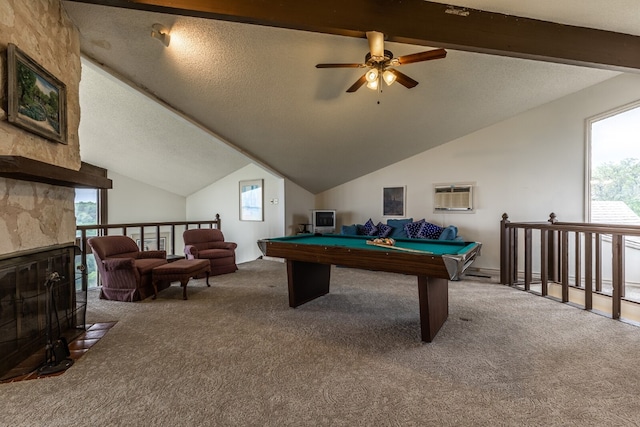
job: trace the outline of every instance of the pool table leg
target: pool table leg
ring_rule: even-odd
[[[427,342],[431,342],[448,317],[448,280],[446,279],[423,276],[418,276],[419,297],[421,332],[421,340]]]
[[[307,262],[287,260],[288,289],[289,293],[289,307],[296,307],[328,293],[329,293],[330,271],[332,265],[324,264],[319,264]]]

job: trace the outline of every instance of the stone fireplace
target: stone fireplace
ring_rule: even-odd
[[[54,179],[57,171],[79,171],[81,166],[78,130],[80,117],[79,94],[79,84],[81,76],[79,33],[69,18],[60,0],[43,0],[26,2],[22,0],[5,0],[0,3],[0,101],[0,153],[6,174],[0,174],[0,255],[75,241],[74,185],[61,185],[54,181],[48,182],[32,177],[40,175],[48,175]],[[66,144],[57,143],[9,123],[7,119],[7,65],[7,48],[9,43],[13,43],[66,86],[67,101],[66,105],[67,133]],[[27,161],[32,161],[33,171],[22,175],[20,169]]]
[[[66,278],[57,283],[56,313],[67,330],[84,324],[84,318],[79,315],[79,306],[87,306],[76,295],[74,256],[75,228],[74,187],[110,188],[110,181],[105,178],[98,179],[82,169],[78,131],[80,118],[79,87],[81,72],[79,32],[67,15],[61,0],[2,0],[0,6],[0,370],[9,363],[4,358],[5,354],[19,354],[18,344],[25,343],[27,348],[42,345],[46,293],[43,288],[47,275],[55,271]],[[67,125],[66,144],[52,141],[7,122],[7,45],[14,44],[66,86],[66,115]]]

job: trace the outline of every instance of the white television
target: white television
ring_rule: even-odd
[[[336,210],[325,209],[323,210],[312,210],[312,216],[311,220],[313,233],[327,234],[328,233],[335,233],[336,225]]]

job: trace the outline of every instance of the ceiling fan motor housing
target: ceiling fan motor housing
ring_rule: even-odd
[[[384,56],[382,59],[378,59],[372,58],[372,56],[370,52],[365,55],[365,61],[366,65],[371,66],[375,66],[381,64],[387,63],[393,58],[393,54],[392,52],[388,50],[384,50]]]

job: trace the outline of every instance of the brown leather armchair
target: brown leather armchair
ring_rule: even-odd
[[[187,259],[209,259],[211,266],[211,275],[218,275],[235,272],[238,269],[235,260],[235,251],[237,244],[233,242],[225,242],[222,232],[218,229],[191,229],[183,232],[183,237],[185,245],[184,251]]]
[[[123,301],[134,301],[143,300],[149,296],[154,295],[154,290],[152,282],[152,269],[156,267],[167,263],[165,250],[140,251],[136,243],[127,236],[114,236],[90,237],[87,242],[93,252],[99,271],[101,284],[100,299]],[[158,291],[165,289],[171,283],[158,283]]]

